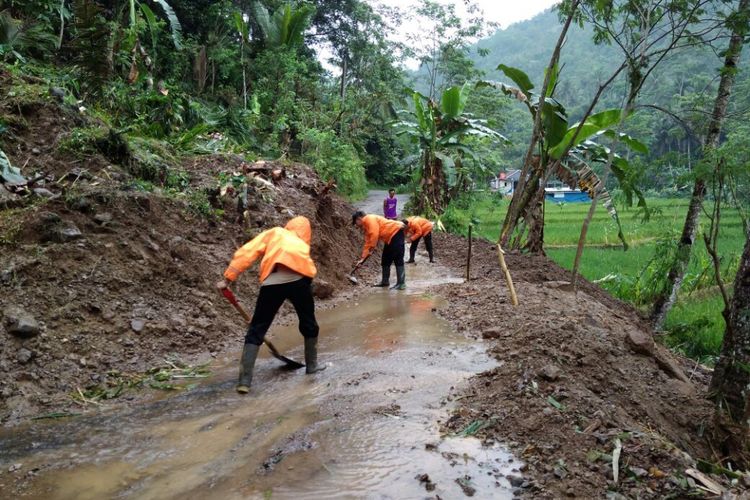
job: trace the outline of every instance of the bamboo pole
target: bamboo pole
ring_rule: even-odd
[[[500,244],[497,244],[498,256],[499,262],[504,274],[507,283],[511,298],[512,306],[519,306],[518,300],[512,278],[504,258],[505,253]]]
[[[470,279],[471,260],[472,250],[472,229],[473,225],[471,223],[468,228],[468,249],[466,265],[466,273],[465,280],[468,282]]]

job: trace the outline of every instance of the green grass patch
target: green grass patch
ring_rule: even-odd
[[[581,274],[587,279],[598,283],[615,296],[646,310],[663,285],[672,253],[682,227],[688,204],[688,199],[649,199],[648,204],[652,215],[645,221],[642,210],[617,207],[629,250],[624,251],[617,235],[617,226],[603,207],[599,206],[590,226],[581,264]],[[724,328],[721,299],[718,294],[711,264],[702,240],[702,231],[709,229],[704,217],[678,303],[670,313],[665,325],[669,332],[668,343],[688,355],[705,361],[711,356],[718,355]],[[474,223],[474,234],[493,241],[497,240],[509,201],[493,193],[474,193],[452,203],[442,218],[449,231],[465,235],[470,223]],[[545,206],[545,251],[549,257],[564,268],[572,269],[581,227],[589,209],[589,203],[561,203],[548,202]],[[734,278],[745,240],[742,222],[736,210],[724,208],[719,244],[723,280],[730,285]]]

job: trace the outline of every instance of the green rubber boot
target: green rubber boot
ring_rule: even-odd
[[[405,267],[403,266],[396,266],[397,276],[397,283],[395,287],[395,289],[399,290],[403,290],[406,289],[405,276]]]
[[[245,344],[242,352],[238,384],[236,387],[236,391],[241,394],[248,394],[252,380],[254,365],[260,348],[261,347],[253,344]]]
[[[326,365],[318,366],[317,359],[317,337],[311,338],[304,338],[304,347],[306,371],[307,374],[315,373],[326,369]]]
[[[382,266],[382,277],[381,282],[373,286],[378,287],[388,287],[390,283],[390,266]]]

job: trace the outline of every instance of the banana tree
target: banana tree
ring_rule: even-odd
[[[411,92],[415,111],[403,111],[399,113],[412,119],[405,119],[393,124],[399,129],[398,134],[408,136],[418,143],[421,153],[421,165],[417,172],[419,176],[415,208],[418,212],[432,216],[441,214],[452,197],[468,186],[471,176],[465,160],[479,164],[476,154],[463,140],[469,136],[507,142],[506,138],[488,126],[484,120],[474,118],[464,111],[471,89],[470,85],[466,84],[461,87],[451,87],[443,92],[439,103],[415,91]]]
[[[557,66],[553,68],[544,102],[540,110],[539,97],[532,92],[534,87],[527,74],[518,69],[501,64],[497,69],[501,71],[518,86],[511,86],[501,82],[483,81],[477,83],[477,87],[492,87],[524,103],[527,107],[533,120],[541,112],[542,128],[534,168],[521,196],[517,217],[525,219],[529,230],[524,247],[531,252],[543,252],[544,198],[544,189],[550,175],[554,175],[573,188],[579,188],[594,198],[596,193],[618,226],[619,234],[625,248],[627,248],[622,232],[617,212],[604,184],[590,167],[590,163],[599,162],[605,163],[610,151],[592,140],[598,137],[616,138],[634,151],[644,153],[648,151],[645,145],[626,134],[617,133],[610,128],[621,122],[621,109],[610,109],[590,115],[584,122],[570,125],[564,106],[554,98],[559,74]],[[633,181],[628,162],[618,155],[614,155],[612,169],[631,205],[633,194],[639,197],[639,205],[645,206],[645,200]],[[521,246],[520,233],[512,245],[517,248]]]
[[[135,0],[127,0],[129,26],[128,31],[129,43],[132,47],[131,52],[131,63],[128,80],[131,84],[137,80],[139,75],[138,65],[139,57],[148,73],[146,79],[150,89],[153,85],[152,73],[155,63],[154,58],[157,52],[157,42],[159,27],[156,15],[146,2]],[[173,44],[178,51],[182,48],[182,30],[180,22],[171,6],[164,0],[150,0],[155,4],[159,5],[169,23]],[[138,31],[139,10],[142,14],[150,34],[152,53],[154,57],[149,56],[140,41]]]

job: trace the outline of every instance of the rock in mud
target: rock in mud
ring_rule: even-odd
[[[417,475],[416,478],[420,483],[424,485],[426,490],[431,491],[435,490],[436,486],[436,484],[432,482],[428,474],[424,473],[426,474]]]
[[[14,208],[20,206],[22,202],[21,198],[7,190],[3,185],[0,185],[0,209],[5,208]]]
[[[192,251],[188,242],[182,238],[178,236],[176,236],[169,241],[169,250],[170,254],[173,258],[178,259],[184,261],[189,261],[192,255]]]
[[[514,489],[522,486],[525,482],[525,481],[522,477],[513,475],[507,475],[506,478]]]
[[[54,240],[62,243],[76,240],[82,238],[83,236],[82,232],[74,225],[71,222],[58,228],[55,234]]]
[[[56,194],[49,190],[45,188],[33,188],[33,193],[37,196],[43,198],[50,199],[55,198],[59,196],[59,194]]]
[[[9,333],[22,338],[29,338],[34,337],[40,333],[40,326],[33,316],[21,309],[13,308],[7,308],[3,313],[6,328]]]
[[[455,481],[461,488],[465,495],[471,497],[476,493],[476,489],[471,484],[470,480],[470,476],[464,476],[456,479]]]
[[[654,355],[654,341],[652,336],[640,330],[634,329],[630,329],[626,334],[626,343],[631,350],[635,353],[650,356]]]
[[[32,352],[27,349],[23,348],[22,348],[17,351],[16,356],[17,361],[21,364],[26,364],[30,361],[33,356]]]
[[[103,212],[101,213],[97,213],[94,217],[94,221],[98,224],[102,225],[106,225],[110,223],[112,220],[112,214],[108,212]]]
[[[130,324],[131,328],[135,333],[139,333],[142,332],[145,326],[145,321],[141,319],[133,319]]]
[[[491,329],[484,330],[482,333],[482,338],[487,340],[500,338],[500,337],[504,335],[502,330],[498,328],[489,328]]]
[[[560,378],[561,374],[561,370],[556,366],[552,364],[548,364],[542,368],[539,372],[539,376],[548,381],[556,381]]]
[[[313,288],[313,294],[316,298],[324,300],[329,298],[333,296],[335,290],[333,285],[323,280],[315,280]]]

